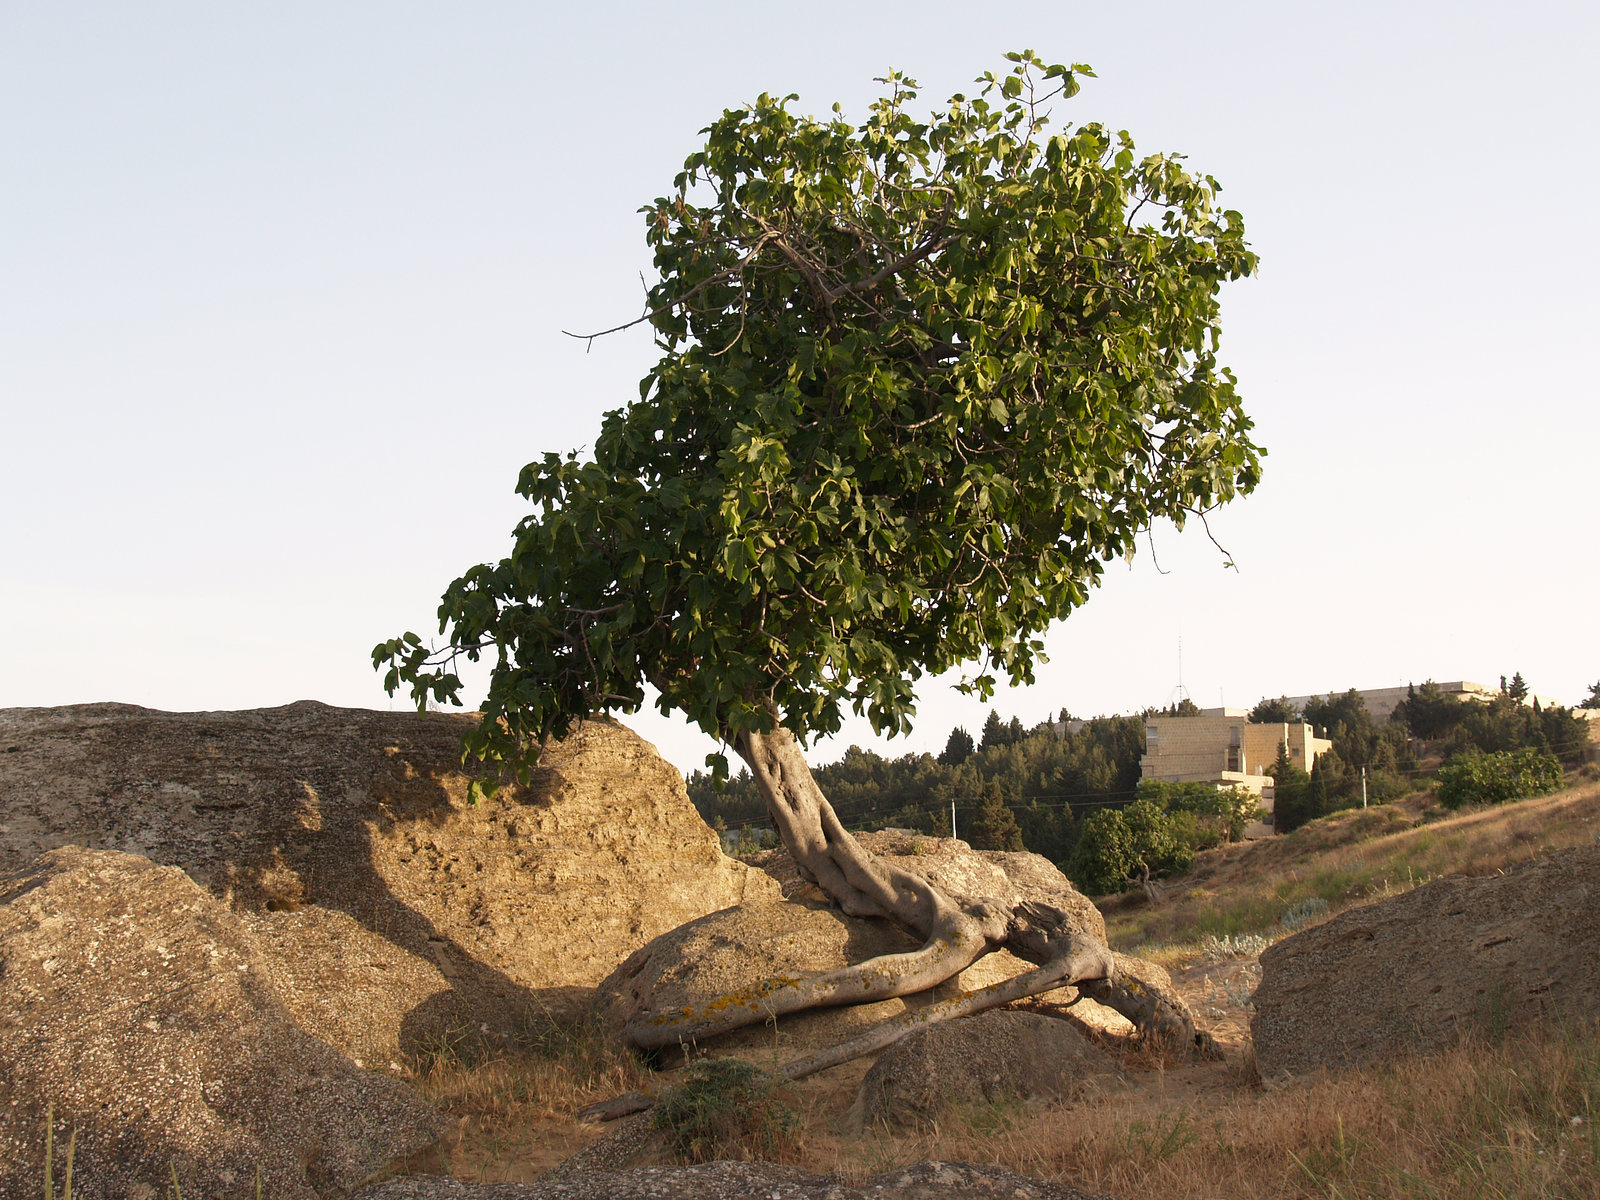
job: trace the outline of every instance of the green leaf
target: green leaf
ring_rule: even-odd
[[[418,701],[461,698],[454,657],[489,654],[489,688],[471,745],[479,759],[523,770],[540,741],[592,713],[637,708],[647,683],[701,728],[731,739],[777,717],[801,734],[832,732],[847,703],[889,732],[908,728],[921,675],[985,663],[964,687],[988,696],[1000,674],[1026,681],[1043,645],[1034,635],[1082,605],[1111,559],[1137,551],[1139,530],[1249,492],[1262,464],[1232,378],[1217,358],[1220,286],[1256,269],[1238,213],[1215,208],[1217,185],[1173,156],[1137,157],[1131,138],[1092,122],[1050,136],[1031,122],[1023,96],[1071,96],[1092,71],[1018,51],[978,80],[987,96],[958,96],[923,118],[902,76],[859,123],[797,115],[777,92],[712,119],[666,195],[641,209],[656,273],[647,302],[660,353],[630,405],[607,416],[590,456],[543,454],[516,481],[530,507],[501,562],[473,566],[443,592],[437,653],[411,633],[374,648],[374,667]],[[1165,216],[1128,230],[1136,197]]]

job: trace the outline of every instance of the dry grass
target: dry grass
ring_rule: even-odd
[[[964,1110],[935,1132],[898,1137],[879,1130],[858,1139],[833,1139],[829,1166],[855,1176],[930,1157],[997,1162],[1027,1174],[1062,1179],[1116,1196],[1161,1196],[1164,1200],[1273,1198],[1448,1197],[1452,1199],[1600,1197],[1600,1030],[1535,1030],[1494,1046],[1477,1043],[1383,1069],[1349,1072],[1275,1091],[1247,1085],[1248,1059],[1241,1058],[1228,1070],[1183,1069],[1155,1073],[1089,1103],[1043,1110],[998,1106]]]
[[[411,1083],[452,1120],[448,1132],[439,1146],[397,1166],[396,1173],[435,1172],[474,1182],[529,1182],[601,1135],[602,1130],[575,1118],[584,1105],[637,1088],[649,1073],[634,1055],[615,1044],[595,1022],[552,1017],[539,1027],[528,1031],[512,1051],[489,1055],[466,1034],[443,1038],[430,1045],[411,1071]]]

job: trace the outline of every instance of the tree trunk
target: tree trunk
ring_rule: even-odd
[[[1010,905],[990,898],[957,902],[918,875],[877,859],[846,831],[814,780],[793,732],[777,724],[770,733],[740,733],[733,744],[764,796],[769,814],[800,875],[822,889],[849,915],[893,919],[925,940],[917,951],[883,956],[819,975],[774,977],[701,1005],[646,1013],[628,1024],[625,1036],[639,1048],[663,1047],[705,1038],[802,1010],[877,1001],[924,991],[950,979],[985,954],[1002,947],[1044,969],[1013,982],[1038,990],[1098,980],[1097,998],[1121,1010],[1139,1026],[1192,1037],[1193,1028],[1174,1006],[1142,993],[1136,997],[1116,985],[1114,961],[1108,947],[1071,930],[1066,914],[1048,905],[1026,902]],[[892,1040],[915,1026],[1018,998],[1013,989],[991,990],[938,1007],[916,1023],[888,1022],[882,1030]]]

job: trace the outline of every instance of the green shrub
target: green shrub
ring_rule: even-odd
[[[1184,836],[1189,830],[1186,819],[1175,819],[1151,799],[1140,799],[1120,809],[1102,809],[1085,818],[1079,840],[1065,871],[1075,884],[1087,894],[1106,894],[1123,890],[1130,879],[1147,868],[1152,875],[1182,872],[1193,864],[1197,850]]]
[[[1554,755],[1529,748],[1487,754],[1472,752],[1459,755],[1439,771],[1435,794],[1446,808],[1457,809],[1467,804],[1496,804],[1515,799],[1543,794],[1558,789],[1562,781],[1562,767]]]
[[[1135,867],[1133,836],[1120,810],[1102,809],[1091,814],[1083,821],[1079,838],[1067,868],[1067,874],[1085,894],[1102,895],[1122,890]]]
[[[667,1132],[674,1156],[684,1162],[704,1162],[727,1158],[775,1159],[794,1150],[797,1121],[792,1110],[775,1095],[775,1081],[751,1063],[734,1058],[700,1060],[688,1068],[682,1081],[663,1095],[651,1116],[653,1127]]]

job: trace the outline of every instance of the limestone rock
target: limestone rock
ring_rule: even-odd
[[[339,709],[305,701],[272,710],[180,714],[112,704],[0,711],[0,872],[19,870],[44,850],[70,843],[137,854],[182,870],[236,910],[263,947],[272,979],[300,1026],[355,1056],[381,1061],[460,1027],[512,1035],[539,1009],[574,1009],[623,958],[658,934],[747,896],[776,893],[768,878],[727,857],[689,802],[680,776],[648,744],[615,722],[589,722],[546,751],[528,784],[471,805],[459,759],[459,739],[471,716]]]
[[[1343,912],[1332,920],[1277,943],[1261,955],[1262,980],[1254,996],[1256,1013],[1252,1023],[1258,1067],[1264,1077],[1380,1061],[1405,1052],[1439,1048],[1470,1028],[1493,1029],[1557,1018],[1600,1017],[1600,845],[1554,852],[1488,878],[1447,877],[1402,895]]]
[[[772,1163],[719,1161],[700,1165],[642,1167],[535,1184],[467,1184],[437,1177],[414,1177],[386,1182],[360,1194],[357,1200],[752,1200],[994,1200],[1111,1200],[1066,1184],[1019,1175],[1001,1167],[969,1163],[923,1162],[875,1175],[853,1188],[836,1176],[815,1175],[797,1168]]]
[[[914,1032],[884,1051],[864,1078],[859,1093],[862,1119],[900,1127],[931,1122],[953,1105],[1032,1099],[1066,1099],[1117,1075],[1112,1059],[1069,1022],[1032,1012],[993,1010],[970,1017],[941,1023]]]
[[[54,1104],[55,1178],[62,1180],[70,1131],[76,1129],[72,1193],[83,1200],[153,1199],[168,1195],[174,1172],[184,1195],[253,1197],[259,1168],[263,1194],[293,1200],[344,1192],[371,1179],[389,1160],[424,1149],[441,1134],[438,1115],[404,1084],[359,1066],[298,1027],[260,968],[260,951],[234,914],[180,871],[131,854],[67,848],[50,851],[28,872],[0,880],[0,1196],[36,1195],[43,1172],[45,1115]]]

